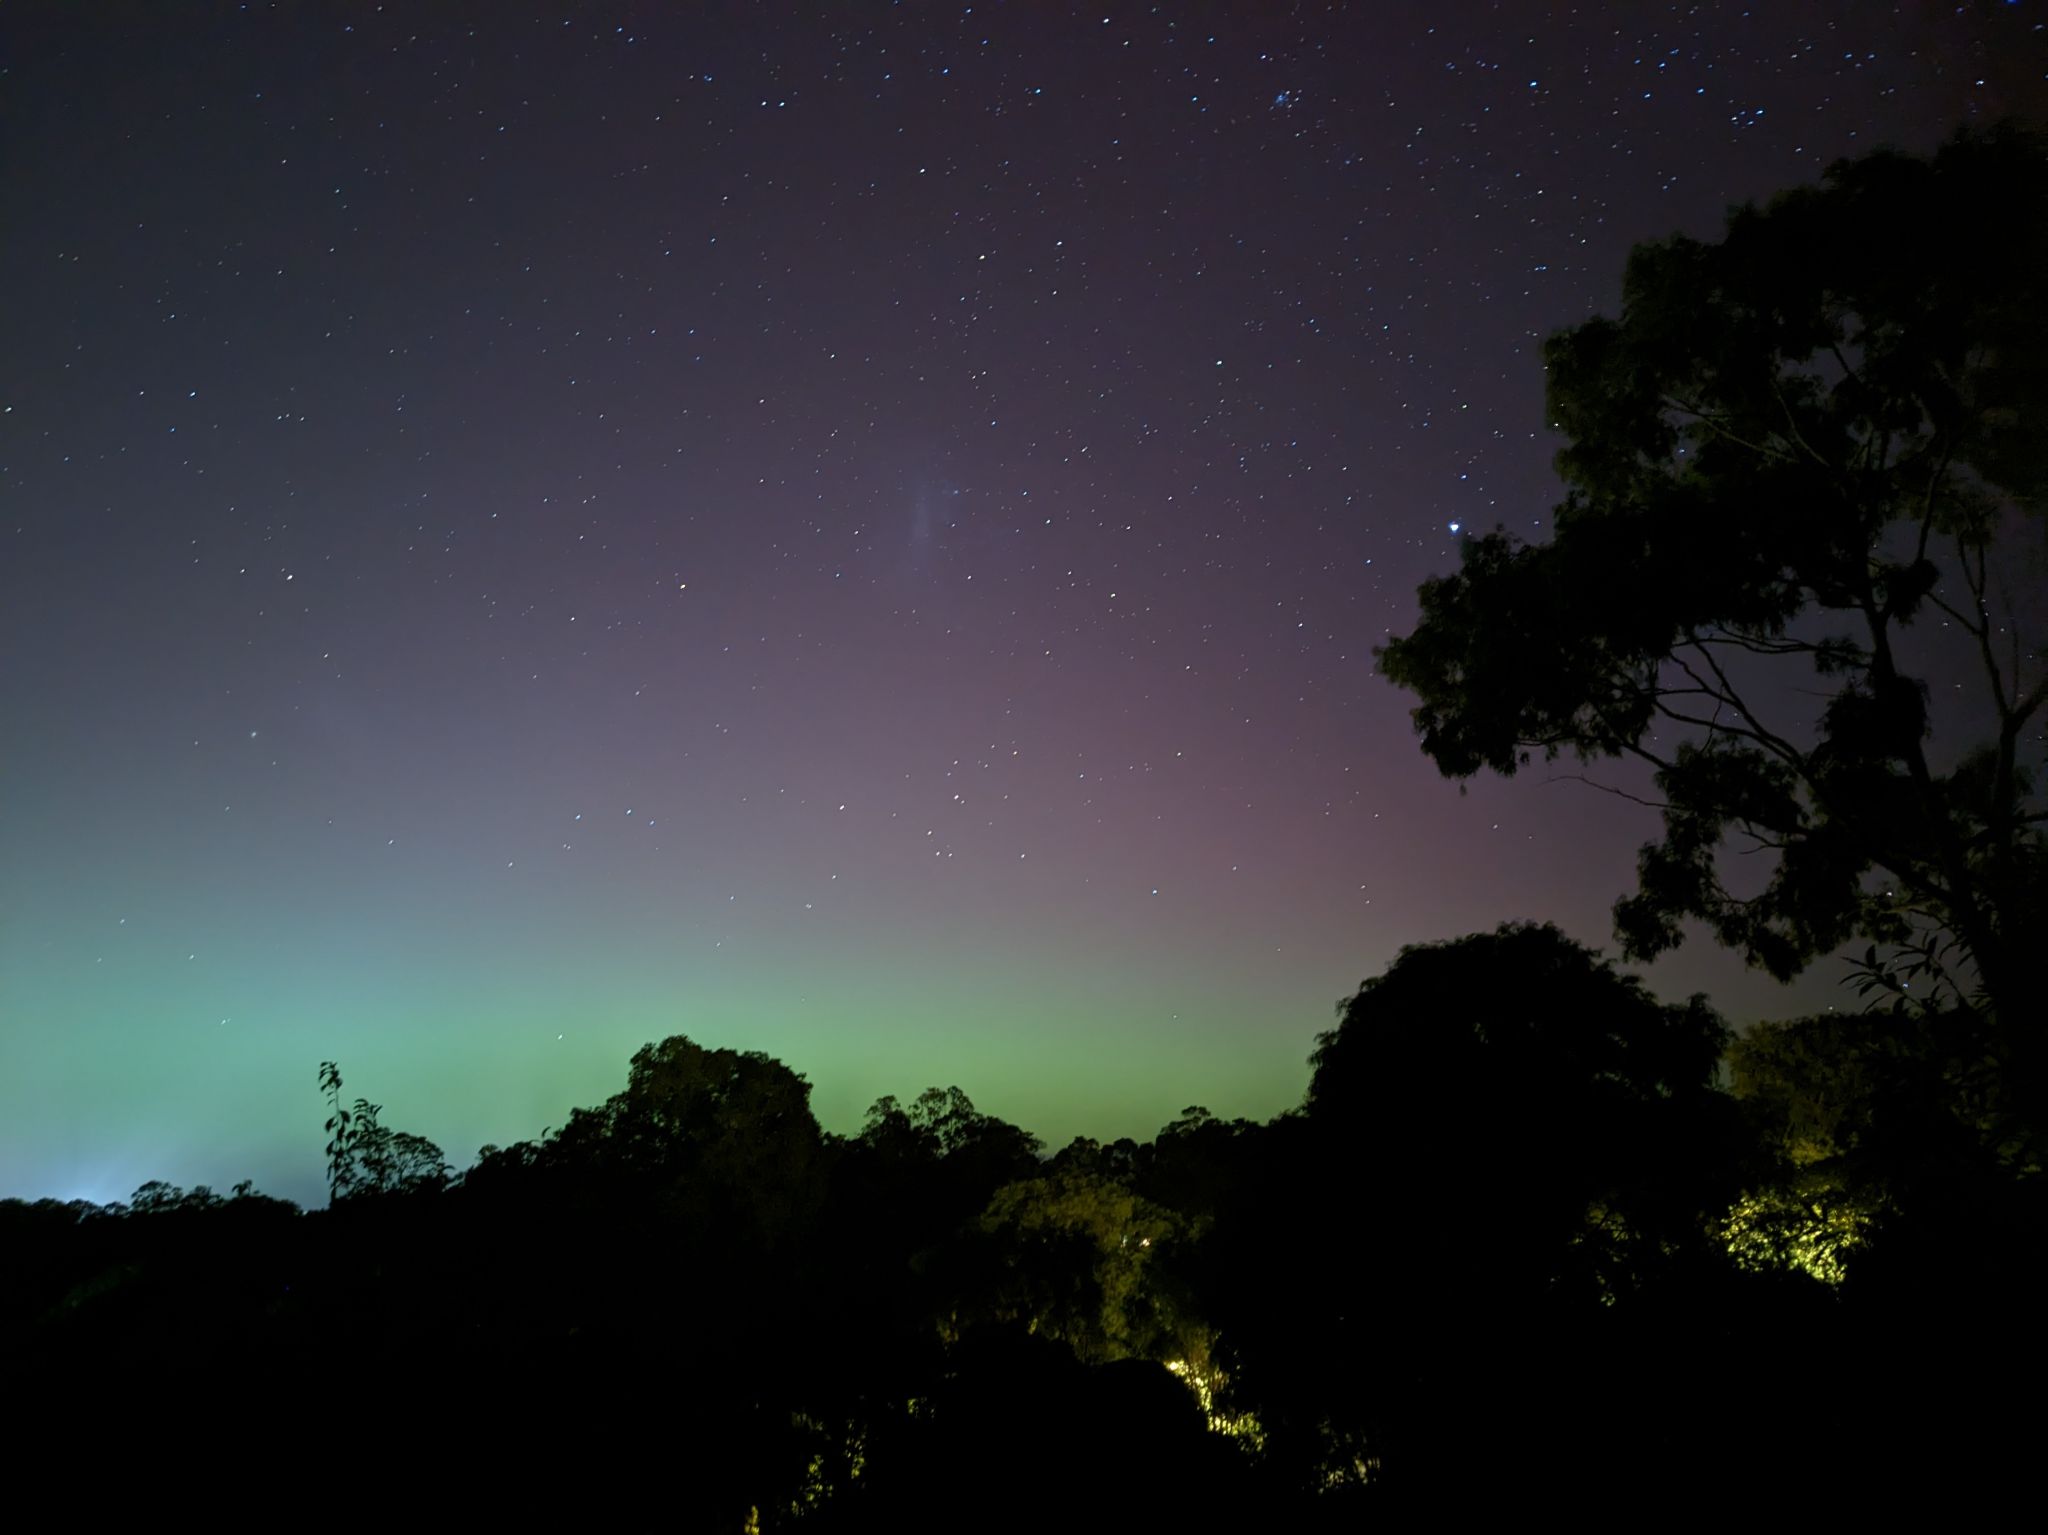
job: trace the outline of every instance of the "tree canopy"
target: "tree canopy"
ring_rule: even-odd
[[[1788,1359],[1829,1390],[1829,1409],[1801,1427],[1795,1478],[1824,1463],[1847,1479],[1891,1471],[1885,1447],[1907,1432],[1927,1462],[2032,1427],[2006,1413],[2011,1370],[2038,1315],[2043,1183],[1994,1156],[1938,1078],[1969,1081],[1968,1032],[1916,1017],[1815,1020],[1754,1033],[1733,1055],[1741,1103],[1715,1085],[1725,1033],[1700,999],[1671,1005],[1550,926],[1518,925],[1408,949],[1341,1003],[1301,1106],[1262,1124],[1189,1109],[1149,1141],[1076,1139],[1055,1156],[951,1087],[879,1102],[852,1136],[817,1126],[804,1077],[773,1057],[671,1037],[637,1052],[622,1091],[543,1136],[416,1182],[401,1176],[372,1104],[342,1110],[339,1068],[320,1071],[336,1185],[325,1210],[152,1182],[121,1206],[0,1201],[0,1366],[52,1424],[192,1421],[299,1466],[309,1420],[350,1475],[416,1485],[418,1447],[385,1431],[422,1400],[437,1403],[436,1462],[520,1468],[482,1483],[527,1507],[543,1487],[587,1505],[590,1465],[660,1466],[648,1495],[693,1528],[870,1529],[927,1522],[937,1506],[981,1524],[1154,1523],[1206,1528],[1356,1528],[1362,1515],[1583,1493],[1650,1500],[1724,1466],[1727,1425],[1755,1409],[1758,1366]],[[1963,1308],[1992,1346],[1954,1367],[1953,1320]],[[1899,1357],[1942,1360],[1940,1391],[1898,1377]]]
[[[643,1046],[630,1060],[626,1087],[599,1107],[573,1110],[565,1124],[536,1143],[484,1150],[478,1170],[489,1181],[513,1178],[526,1169],[538,1171],[570,1190],[606,1185],[646,1189],[676,1212],[701,1218],[713,1210],[748,1221],[762,1238],[786,1231],[810,1215],[819,1196],[816,1184],[825,1141],[810,1107],[810,1083],[784,1063],[761,1052],[707,1048],[678,1034]]]
[[[1703,998],[1669,1005],[1552,926],[1521,924],[1453,941],[1412,946],[1344,1003],[1339,1026],[1319,1037],[1304,1111],[1324,1161],[1371,1185],[1372,1220],[1433,1253],[1429,1288],[1464,1287],[1476,1276],[1497,1292],[1554,1293],[1562,1286],[1611,1295],[1632,1286],[1677,1246],[1696,1248],[1700,1215],[1725,1192],[1713,1186],[1721,1103],[1713,1084],[1727,1031]]]
[[[1678,945],[1688,918],[1781,979],[1854,938],[1917,948],[2009,1020],[2037,1017],[2041,990],[2024,948],[2048,924],[2039,725],[2048,691],[2039,599],[2048,463],[2048,152],[2039,136],[2008,129],[1959,138],[1928,160],[1885,151],[1831,167],[1824,182],[1733,213],[1718,244],[1680,236],[1637,247],[1628,265],[1621,313],[1555,335],[1545,347],[1550,421],[1567,439],[1556,461],[1567,490],[1544,543],[1502,530],[1464,542],[1460,571],[1423,585],[1419,625],[1379,650],[1383,674],[1420,698],[1413,715],[1425,750],[1446,775],[1513,774],[1535,760],[1636,757],[1652,765],[1664,835],[1640,851],[1638,889],[1616,907],[1625,952],[1644,958]],[[1957,739],[1937,738],[1926,670],[1962,667],[1974,702],[1944,716]],[[1727,875],[1728,852],[1763,851],[1772,870],[1759,889]]]

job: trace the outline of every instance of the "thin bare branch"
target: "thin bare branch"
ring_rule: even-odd
[[[1727,629],[1718,629],[1696,635],[1692,643],[1703,647],[1715,645],[1739,649],[1758,655],[1776,656],[1820,653],[1825,647],[1820,643],[1789,638],[1763,638],[1741,634]]]
[[[1772,393],[1785,417],[1789,439],[1815,463],[1825,471],[1834,472],[1835,466],[1807,442],[1800,430],[1795,412],[1779,385],[1775,376],[1771,384]]]
[[[1543,781],[1544,785],[1575,781],[1639,805],[1666,813],[1674,808],[1668,802],[1652,800],[1636,795],[1617,786],[1600,782],[1587,775],[1573,773],[1569,774],[1557,774]]]
[[[1991,692],[2002,722],[2009,717],[2011,705],[2007,695],[2006,684],[1992,644],[1990,615],[1985,595],[1986,577],[1981,543],[1977,552],[1979,557],[1974,576],[1970,575],[1969,551],[1962,536],[1958,534],[1956,538],[1959,553],[1971,586],[1977,623],[1969,628],[1977,640],[1980,659],[1984,667]]]
[[[1916,548],[1916,563],[1926,558],[1926,551],[1934,521],[1938,491],[1948,473],[1954,450],[1952,443],[1945,447],[1941,458],[1929,480],[1924,500]]]
[[[1758,740],[1782,760],[1805,776],[1806,755],[1763,725],[1736,690],[1723,668],[1708,650],[1698,645],[1689,632],[1688,638],[1712,671],[1726,701],[1752,726]],[[1678,663],[1692,675],[1690,668],[1682,660]]]
[[[1708,411],[1679,397],[1666,395],[1663,399],[1666,405],[1687,415],[1709,429],[1719,438],[1767,460],[1783,463],[1792,462],[1792,455],[1769,444],[1750,441],[1729,430],[1725,424],[1725,415]]]
[[[1931,590],[1927,595],[1927,600],[1940,611],[1973,635],[1979,635],[1977,620]]]

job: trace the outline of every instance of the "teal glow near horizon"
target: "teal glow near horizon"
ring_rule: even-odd
[[[1654,19],[1627,49],[1595,12],[1225,7],[1193,30],[1164,10],[1077,19],[1030,6],[939,21],[914,6],[817,17],[655,7],[633,31],[544,3],[516,16],[140,7],[111,29],[88,7],[10,8],[5,123],[37,150],[4,163],[0,380],[0,1195],[121,1198],[148,1178],[321,1197],[319,1061],[460,1164],[615,1092],[638,1045],[670,1035],[773,1054],[810,1079],[822,1123],[849,1132],[873,1098],[947,1084],[1044,1138],[1148,1136],[1190,1104],[1261,1119],[1293,1106],[1334,1003],[1408,944],[1539,918],[1603,947],[1653,812],[1541,772],[1460,792],[1434,775],[1372,648],[1413,621],[1417,583],[1456,564],[1460,529],[1544,535],[1556,498],[1538,338],[1616,304],[1629,248],[1798,181],[1877,140],[1926,147],[2031,88],[2010,14],[1924,17],[1918,44],[1851,2]],[[1667,996],[1704,988],[1736,1020],[1825,1006],[1834,977],[1788,993],[1698,943],[1653,973]]]
[[[8,1194],[118,1200],[147,1178],[224,1187],[242,1178],[306,1203],[323,1197],[317,1061],[339,1059],[350,1091],[384,1104],[387,1122],[431,1136],[462,1166],[480,1145],[527,1138],[618,1089],[637,1046],[679,1032],[707,1045],[766,1051],[808,1076],[821,1123],[851,1133],[875,1098],[957,1083],[984,1109],[1024,1125],[1056,1147],[1075,1136],[1146,1138],[1192,1103],[1226,1116],[1268,1117],[1299,1101],[1309,1050],[1337,1000],[1405,943],[1512,917],[1543,875],[1540,866],[1482,868],[1499,904],[1392,909],[1354,940],[1340,908],[1319,925],[1281,919],[1284,880],[1244,878],[1241,904],[1090,889],[1090,876],[1047,856],[1044,886],[992,891],[987,878],[907,857],[790,897],[746,902],[707,885],[563,876],[521,882],[517,859],[481,878],[444,847],[384,863],[375,852],[335,859],[325,822],[268,838],[300,872],[238,892],[239,844],[188,845],[171,883],[163,865],[74,867],[67,900],[24,901],[14,884],[0,940],[0,989],[10,1018],[35,1022],[12,1036],[0,1152]],[[1010,913],[1037,900],[1030,939],[1004,932]],[[1594,900],[1578,916],[1594,940],[1604,913]],[[98,816],[119,842],[119,809]]]

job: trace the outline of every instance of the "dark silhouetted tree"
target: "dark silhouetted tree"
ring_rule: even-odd
[[[1664,836],[1641,849],[1638,891],[1617,905],[1617,931],[1631,957],[1670,950],[1690,917],[1772,974],[1785,978],[1854,937],[1931,954],[1952,938],[1997,1016],[2032,1033],[2048,1010],[2030,947],[2048,927],[2048,861],[2038,774],[2048,677],[2039,601],[2048,436],[2048,156],[2039,137],[2006,130],[1958,139],[1929,160],[1886,152],[1831,167],[1825,182],[1734,213],[1719,244],[1678,237],[1636,248],[1627,267],[1622,313],[1557,335],[1545,347],[1550,420],[1568,439],[1557,460],[1568,490],[1547,543],[1529,545],[1505,530],[1465,541],[1460,572],[1423,585],[1419,627],[1380,650],[1383,673],[1421,698],[1414,716],[1425,749],[1446,775],[1512,774],[1535,759],[1636,757],[1654,765]],[[1962,726],[1982,739],[1933,740],[1925,664],[1927,631],[1947,629],[1977,695]],[[1772,873],[1759,890],[1723,879],[1730,848],[1766,853]]]
[[[337,1063],[329,1061],[319,1064],[319,1086],[329,1105],[327,1155],[330,1196],[335,1202],[358,1195],[405,1194],[437,1191],[446,1187],[451,1173],[444,1155],[436,1143],[415,1134],[393,1130],[381,1123],[382,1106],[358,1098],[350,1108],[342,1106],[342,1082]]]
[[[1218,1212],[1208,1290],[1236,1405],[1256,1408],[1277,1456],[1299,1476],[1343,1483],[1452,1477],[1458,1464],[1524,1464],[1560,1418],[1556,1400],[1569,1390],[1574,1412],[1604,1369],[1595,1331],[1639,1326],[1674,1289],[1729,1269],[1707,1228],[1736,1194],[1729,1166],[1734,1107],[1714,1086],[1724,1027],[1702,1000],[1669,1006],[1552,927],[1517,926],[1408,950],[1343,1004],[1340,1026],[1320,1038],[1303,1110],[1266,1132],[1266,1169]]]
[[[1035,1167],[1042,1146],[1037,1137],[999,1118],[978,1111],[962,1088],[926,1088],[907,1110],[893,1097],[880,1098],[869,1110],[857,1143],[886,1161],[904,1166],[947,1164],[953,1182],[975,1189],[977,1206],[995,1188],[1029,1173]]]
[[[1139,1192],[1188,1218],[1197,1232],[1208,1223],[1219,1201],[1229,1197],[1254,1175],[1258,1165],[1253,1147],[1263,1127],[1249,1119],[1221,1120],[1204,1107],[1190,1106],[1175,1120],[1162,1128],[1152,1143],[1137,1150],[1134,1183]]]
[[[643,1046],[631,1059],[626,1088],[595,1109],[575,1109],[561,1130],[542,1142],[540,1162],[554,1169],[605,1177],[648,1188],[675,1214],[739,1221],[759,1238],[794,1231],[824,1198],[824,1139],[810,1108],[808,1080],[762,1052],[707,1049],[680,1035]]]
[[[1729,1117],[1714,1081],[1727,1032],[1702,997],[1671,1006],[1551,926],[1515,925],[1460,940],[1410,947],[1345,1004],[1340,1026],[1319,1038],[1304,1112],[1312,1128],[1351,1150],[1380,1185],[1375,1204],[1438,1228],[1429,1239],[1451,1276],[1484,1273],[1489,1288],[1568,1289],[1605,1296],[1638,1283],[1670,1241],[1692,1242],[1714,1170],[1702,1132]]]

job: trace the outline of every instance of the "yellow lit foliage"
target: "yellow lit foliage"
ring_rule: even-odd
[[[1172,1212],[1138,1196],[1117,1181],[1087,1173],[1069,1172],[1013,1183],[999,1190],[978,1222],[983,1232],[1000,1241],[1016,1285],[1011,1302],[1027,1318],[1031,1329],[1067,1342],[1082,1359],[1098,1362],[1131,1357],[1159,1357],[1162,1342],[1183,1330],[1170,1299],[1151,1282],[1150,1268],[1160,1245],[1180,1235],[1185,1224]],[[1085,1260],[1095,1292],[1080,1303],[1065,1264]]]
[[[1828,1285],[1840,1285],[1846,1273],[1846,1256],[1862,1243],[1876,1211],[1871,1201],[1854,1199],[1837,1188],[1820,1187],[1801,1190],[1775,1189],[1746,1193],[1722,1221],[1718,1234],[1739,1266],[1752,1271],[1796,1269]]]
[[[1229,1413],[1217,1410],[1216,1394],[1226,1382],[1223,1372],[1212,1364],[1202,1364],[1183,1358],[1165,1361],[1165,1367],[1187,1386],[1201,1407],[1210,1430],[1231,1437],[1247,1450],[1256,1452],[1264,1448],[1264,1433],[1255,1415],[1248,1412]]]

